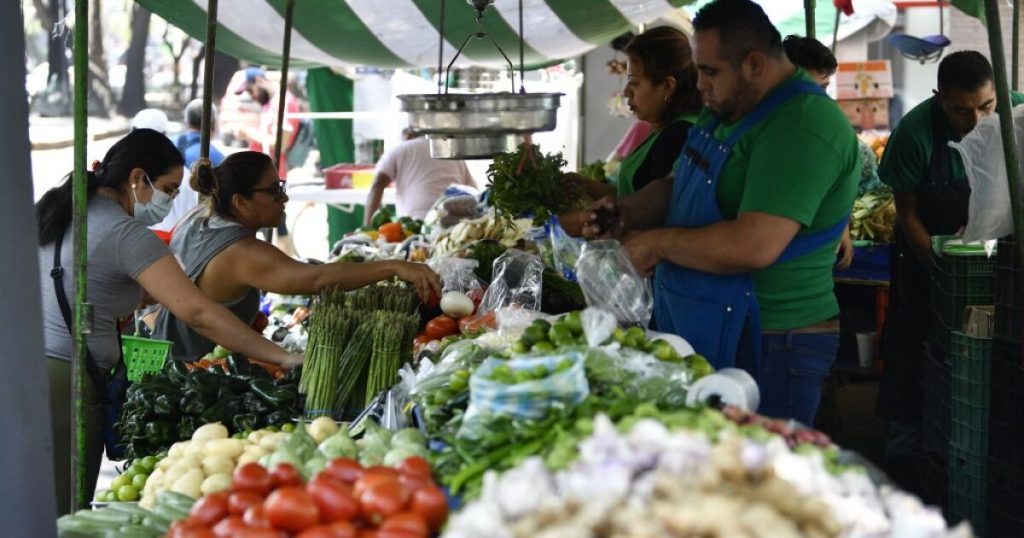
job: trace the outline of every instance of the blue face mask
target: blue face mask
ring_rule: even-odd
[[[147,182],[153,191],[153,195],[151,199],[148,203],[140,203],[135,193],[135,189],[131,189],[134,200],[134,217],[145,225],[150,226],[162,222],[169,213],[172,207],[173,197],[162,191],[155,188],[148,175],[145,176]]]

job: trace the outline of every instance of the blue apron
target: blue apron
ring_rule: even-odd
[[[655,318],[658,330],[681,335],[717,369],[734,366],[738,344],[745,325],[749,319],[755,354],[759,365],[760,349],[760,320],[752,273],[723,275],[707,273],[662,261],[656,268]],[[690,129],[676,172],[670,204],[665,226],[694,228],[707,226],[723,220],[716,194],[719,177],[736,143],[745,132],[765,118],[789,98],[802,94],[825,95],[819,86],[805,79],[785,83],[766,98],[747,116],[725,142],[718,142],[713,135],[718,119],[705,127],[695,126]],[[848,215],[826,230],[796,235],[775,263],[780,263],[818,251],[842,233],[848,220]]]

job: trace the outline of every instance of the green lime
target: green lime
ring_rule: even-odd
[[[147,469],[147,473],[151,473],[156,467],[159,461],[155,456],[147,456],[140,461],[141,465]]]
[[[148,476],[147,474],[138,474],[132,479],[131,486],[138,491],[144,490]]]
[[[129,476],[127,473],[125,473],[114,478],[111,483],[111,490],[116,491],[120,488],[131,483],[131,481],[134,477],[134,475]]]
[[[512,352],[517,354],[521,354],[529,352],[531,346],[522,340],[515,342],[512,346]]]
[[[131,502],[139,500],[139,494],[138,490],[134,487],[130,485],[124,485],[117,489],[117,499],[122,502]]]
[[[117,492],[112,490],[108,490],[105,497],[103,500],[105,502],[118,502],[119,500],[118,499]]]
[[[573,311],[566,315],[563,321],[573,334],[576,336],[583,334],[582,316],[580,311]]]
[[[94,500],[97,502],[106,502],[106,497],[110,492],[109,488],[104,490],[100,490],[96,492]]]
[[[128,470],[131,474],[132,477],[139,474],[148,474],[149,470],[145,466],[138,462],[131,464]]]
[[[537,379],[537,380],[545,378],[549,375],[549,371],[546,367],[542,366],[536,366],[530,370],[531,375],[533,379]]]
[[[547,320],[543,319],[537,319],[532,322],[531,326],[537,326],[544,334],[550,329],[551,325]]]
[[[555,324],[548,332],[548,336],[551,342],[555,344],[556,346],[569,345],[574,342],[574,338],[569,328],[562,324]]]
[[[283,432],[287,432],[289,433],[294,431],[295,427],[294,423],[286,423],[281,426],[281,431]]]
[[[699,379],[714,372],[714,369],[707,359],[702,355],[698,354],[694,354],[687,357],[686,359],[693,374],[695,379]]]
[[[452,398],[453,394],[449,390],[443,389],[434,393],[433,397],[435,405],[444,405]]]
[[[467,388],[467,380],[461,377],[457,377],[453,375],[449,380],[449,385],[448,389],[454,393],[460,393]]]
[[[626,340],[626,331],[619,327],[615,327],[613,330],[612,335],[616,342],[624,345]]]
[[[536,343],[532,349],[534,352],[541,353],[549,353],[555,351],[555,345],[545,340]]]
[[[274,425],[269,425],[264,428],[266,432],[267,431],[276,433],[280,431],[278,426]]]
[[[514,375],[514,383],[517,384],[529,382],[534,380],[533,373],[529,370],[525,369],[516,371]]]
[[[642,341],[646,338],[646,334],[645,330],[641,327],[633,326],[626,331],[628,336],[633,339],[637,341]]]
[[[671,344],[663,340],[657,340],[653,342],[653,354],[658,360],[667,361],[671,360],[676,353]]]
[[[536,325],[531,325],[526,328],[520,341],[529,346],[531,346],[546,339],[546,333],[550,335],[550,331],[547,331],[540,326]]]

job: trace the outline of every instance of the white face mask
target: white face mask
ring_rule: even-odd
[[[172,207],[173,197],[162,191],[155,188],[148,175],[146,175],[146,180],[153,191],[153,195],[150,201],[144,204],[139,202],[134,189],[132,189],[132,193],[134,200],[134,218],[138,220],[147,226],[153,225],[162,222],[164,218],[168,215]]]

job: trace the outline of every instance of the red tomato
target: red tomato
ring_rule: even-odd
[[[335,538],[356,538],[357,530],[352,522],[344,521],[337,521],[330,524],[329,526],[335,534]]]
[[[250,491],[238,491],[231,494],[228,498],[228,509],[230,514],[241,516],[245,513],[248,508],[254,505],[262,505],[265,497]]]
[[[229,515],[227,496],[227,492],[221,492],[202,497],[191,508],[188,517],[200,525],[208,527],[215,524]]]
[[[274,467],[270,474],[274,487],[278,488],[286,486],[298,486],[304,484],[301,475],[296,467],[289,463],[281,463]]]
[[[315,525],[317,526],[309,527],[297,535],[296,538],[336,538],[337,535],[331,527],[327,525]]]
[[[454,318],[443,314],[431,320],[427,324],[424,333],[436,339],[458,333],[458,325]]]
[[[245,523],[240,515],[232,515],[218,522],[212,529],[215,535],[219,538],[233,538],[243,530],[249,528]]]
[[[321,473],[342,481],[348,484],[353,484],[362,477],[365,471],[359,463],[349,458],[338,458],[330,461]]]
[[[359,504],[348,490],[340,483],[329,477],[316,478],[307,486],[307,490],[319,510],[321,520],[325,522],[348,521],[359,515]]]
[[[416,336],[413,343],[415,348],[419,348],[431,342],[436,340],[436,339],[427,334],[421,334]]]
[[[255,462],[251,462],[239,467],[234,471],[232,489],[234,491],[249,491],[264,496],[268,494],[273,487],[271,476],[264,467]]]
[[[280,531],[268,527],[262,528],[255,528],[251,527],[242,530],[241,532],[235,535],[238,538],[283,538],[284,534]]]
[[[392,482],[381,482],[370,485],[360,494],[359,499],[364,520],[371,523],[375,524],[388,517],[400,512],[404,509],[408,499],[408,494],[396,480]]]
[[[404,473],[399,476],[399,481],[402,486],[410,495],[421,488],[434,485],[434,483],[430,476],[425,476],[417,474],[406,474]]]
[[[426,538],[429,532],[428,524],[425,518],[419,514],[412,512],[403,512],[394,515],[386,519],[379,528],[380,532],[389,531],[399,531],[408,532],[413,536],[422,538]]]
[[[353,485],[353,493],[354,497],[359,498],[364,491],[373,485],[385,483],[398,485],[400,488],[400,483],[397,473],[393,475],[381,473],[370,473],[368,472]]]
[[[411,456],[402,461],[398,467],[400,474],[410,474],[430,477],[432,474],[432,468],[427,460],[419,456]]]
[[[298,532],[318,524],[320,520],[319,510],[311,497],[302,486],[287,486],[276,490],[268,496],[264,504],[264,508],[267,519],[273,527],[291,532]]]
[[[358,534],[358,538],[378,538],[378,534],[376,529],[364,528],[366,529],[360,529]]]
[[[243,516],[244,523],[250,527],[255,528],[270,528],[271,526],[266,516],[263,503],[250,506],[245,512]]]
[[[371,466],[365,469],[365,475],[376,475],[389,476],[397,478],[399,474],[398,470],[392,467],[379,465]]]
[[[431,531],[436,531],[440,529],[448,518],[448,507],[447,500],[443,491],[436,486],[430,485],[415,491],[412,496],[411,507],[411,511],[416,513],[423,517],[427,522]]]

